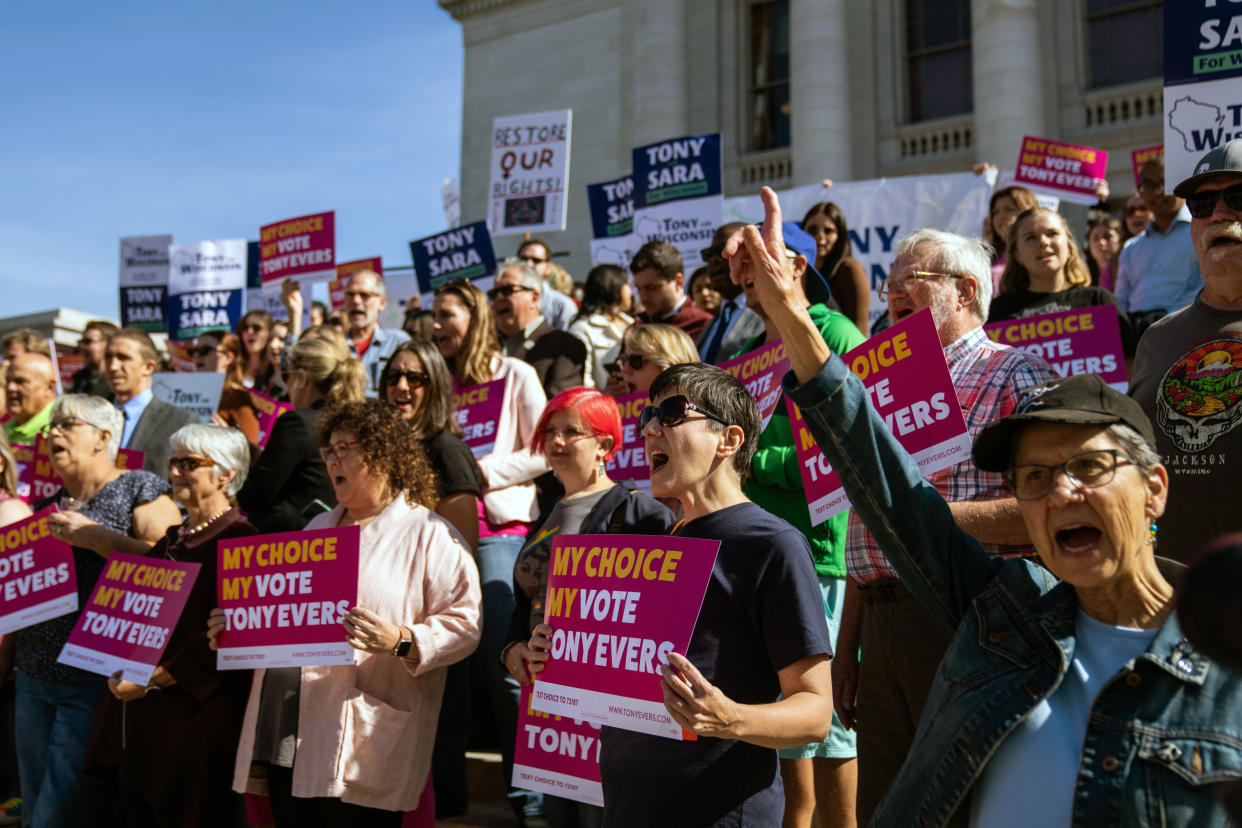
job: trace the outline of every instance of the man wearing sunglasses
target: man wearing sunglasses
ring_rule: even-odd
[[[1205,154],[1193,169],[1194,174],[1178,184],[1173,194],[1185,200],[1190,217],[1189,232],[1203,279],[1203,289],[1192,304],[1160,320],[1140,339],[1130,392],[1156,427],[1156,446],[1171,477],[1167,508],[1159,523],[1157,542],[1162,554],[1185,555],[1224,533],[1242,530],[1242,514],[1237,507],[1237,466],[1242,463],[1242,335],[1242,140],[1234,140]]]
[[[499,335],[503,355],[523,360],[534,367],[548,398],[584,383],[587,356],[585,344],[573,335],[553,327],[541,313],[541,295],[545,289],[544,283],[534,268],[519,259],[511,258],[502,262],[493,287],[488,292]]]
[[[1181,196],[1165,194],[1163,156],[1147,161],[1140,170],[1139,194],[1152,217],[1145,230],[1126,245],[1120,254],[1115,294],[1129,317],[1138,336],[1153,323],[1168,313],[1190,304],[1204,285],[1191,240],[1190,215]]]
[[[380,376],[394,350],[409,338],[405,331],[384,329],[379,326],[379,315],[386,305],[386,286],[381,276],[371,270],[362,270],[350,276],[344,287],[345,309],[347,324],[347,337],[355,355],[362,362],[367,382],[365,393],[372,398],[378,395]]]
[[[780,825],[784,804],[775,749],[823,739],[831,716],[829,659],[832,655],[809,547],[801,532],[748,500],[740,487],[756,445],[761,421],[756,403],[737,379],[717,368],[695,363],[672,366],[658,376],[650,389],[652,402],[639,417],[651,471],[652,495],[679,499],[686,516],[672,534],[722,542],[687,652],[668,654],[668,667],[662,667],[664,704],[678,725],[697,734],[697,740],[677,741],[608,727],[602,737],[601,769],[607,825]]]
[[[553,328],[566,331],[577,313],[577,307],[571,298],[556,290],[551,288],[547,280],[551,262],[551,255],[546,243],[536,239],[526,239],[517,249],[515,257],[530,266],[538,275],[541,285],[547,286],[541,291],[540,302],[540,312]]]

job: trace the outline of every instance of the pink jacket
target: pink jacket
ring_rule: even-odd
[[[495,525],[516,521],[530,522],[538,515],[534,479],[550,469],[542,453],[532,453],[530,447],[538,420],[546,405],[547,399],[534,368],[523,361],[508,357],[496,357],[493,380],[506,379],[503,407],[498,423],[493,451],[478,459],[478,465],[486,477],[488,487],[482,498],[488,521]]]
[[[480,631],[480,590],[477,569],[460,537],[442,517],[397,498],[361,530],[358,605],[372,610],[385,619],[414,628],[414,644],[408,658],[355,651],[353,666],[302,667],[298,735],[291,793],[301,797],[334,797],[363,806],[391,810],[414,810],[427,778],[447,666],[467,657],[477,647]],[[264,670],[255,670],[235,763],[234,791],[247,791]],[[306,529],[335,526],[342,517],[343,506],[313,518]]]

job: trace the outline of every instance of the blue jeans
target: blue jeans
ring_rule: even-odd
[[[22,825],[43,828],[77,828],[91,823],[101,803],[93,783],[82,774],[82,764],[105,679],[85,674],[83,679],[68,682],[44,681],[18,671],[16,677],[15,732],[22,800]]]
[[[511,788],[513,756],[520,688],[500,661],[500,652],[504,646],[515,605],[513,590],[513,571],[517,556],[524,543],[524,537],[515,535],[495,535],[480,539],[477,556],[482,593],[483,619],[480,644],[473,658],[481,676],[495,717],[496,729],[500,741],[503,771],[511,804],[517,814],[536,815],[542,812],[542,794]]]

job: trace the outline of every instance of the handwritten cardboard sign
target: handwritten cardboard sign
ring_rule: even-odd
[[[842,358],[867,389],[871,403],[906,450],[912,455],[924,475],[955,465],[969,456],[971,441],[929,308],[905,319],[845,354]],[[791,423],[813,526],[819,524],[850,507],[839,478],[818,448],[797,406],[790,404]]]
[[[1085,374],[1098,374],[1114,388],[1124,393],[1129,388],[1116,306],[1109,304],[985,324],[985,330],[991,339],[1038,355],[1063,377]]]
[[[664,708],[659,669],[670,651],[686,652],[719,548],[719,541],[668,536],[616,535],[559,535],[554,539],[544,618],[553,628],[552,657],[534,685],[532,706],[537,710],[673,739],[682,739],[682,730]]]
[[[75,611],[78,607],[76,572],[72,549],[68,544],[51,536],[46,517],[55,510],[49,507],[32,516],[0,528],[0,636]]]
[[[218,543],[217,605],[225,611],[227,624],[218,641],[217,662],[218,670],[353,664],[354,654],[342,624],[343,616],[357,604],[360,527],[350,526],[263,535]]]
[[[488,228],[493,236],[565,230],[566,225],[572,120],[572,109],[499,117],[493,120],[491,167],[489,185]]]
[[[169,561],[113,552],[58,659],[59,662],[108,677],[119,670],[123,680],[141,684],[148,683],[161,658],[182,611],[201,564]]]
[[[462,388],[454,381],[453,401],[454,405],[454,417],[462,432],[462,440],[470,449],[476,459],[489,454],[494,448],[497,425],[503,409],[507,380],[502,379]]]
[[[600,741],[600,726],[585,719],[559,716],[540,712],[531,707],[531,685],[522,686],[513,761],[512,785],[518,788],[542,792],[584,803],[602,807],[603,801],[599,763]]]
[[[301,283],[330,280],[336,277],[335,252],[334,210],[271,223],[260,228],[259,268],[262,287],[265,292],[277,292],[285,278],[295,278]]]
[[[1106,177],[1108,152],[1100,149],[1052,140],[1027,136],[1023,140],[1016,169],[1015,183],[1054,194],[1064,200],[1089,205],[1098,202],[1097,189],[1101,181]]]

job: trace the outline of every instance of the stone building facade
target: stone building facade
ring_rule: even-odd
[[[1022,135],[1035,135],[1108,149],[1110,189],[1122,198],[1133,188],[1129,151],[1161,143],[1161,2],[1157,0],[745,0],[437,0],[461,24],[465,49],[461,187],[462,221],[484,217],[493,117],[561,108],[574,109],[568,230],[546,236],[553,249],[571,254],[558,260],[580,281],[589,268],[586,185],[629,173],[631,147],[679,134],[723,132],[725,195],[753,194],[763,183],[780,189],[817,182],[960,171],[984,160],[1012,170]],[[497,254],[513,253],[518,237],[496,239]]]

